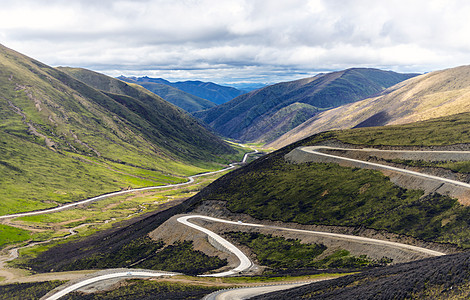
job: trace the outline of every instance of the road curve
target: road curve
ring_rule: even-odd
[[[133,271],[120,272],[112,273],[94,277],[81,281],[69,286],[46,298],[43,300],[56,300],[66,295],[67,294],[77,290],[83,287],[100,281],[112,279],[117,278],[141,278],[154,277],[169,276],[180,275],[179,273],[167,272],[156,272],[132,270]]]
[[[218,219],[200,215],[186,215],[188,216],[178,217],[177,221],[185,225],[205,233],[213,239],[217,243],[232,253],[238,258],[240,262],[238,266],[231,270],[224,272],[206,275],[200,275],[198,276],[215,277],[223,277],[238,274],[249,269],[253,264],[249,258],[240,250],[231,243],[223,238],[217,234],[205,228],[190,222],[187,220],[194,218],[204,219],[214,221],[219,221],[222,219]]]
[[[194,182],[196,178],[215,174],[233,169],[237,165],[241,163],[245,163],[249,155],[259,152],[255,149],[254,152],[245,153],[244,157],[240,163],[233,163],[229,165],[229,167],[216,171],[208,172],[195,175],[187,177],[188,181],[186,182],[175,184],[147,187],[133,189],[114,192],[83,200],[67,204],[53,208],[49,209],[27,212],[0,216],[0,220],[3,219],[14,218],[35,215],[51,213],[67,209],[83,204],[96,201],[102,200],[111,197],[129,193],[149,190],[183,186],[188,185]]]
[[[206,296],[201,300],[229,300],[248,299],[255,296],[277,291],[293,288],[308,284],[313,282],[303,282],[297,283],[284,284],[253,287],[237,288],[225,290],[220,290]]]
[[[359,163],[370,166],[375,168],[384,169],[416,176],[424,178],[437,180],[443,182],[449,183],[470,189],[470,184],[464,182],[426,174],[414,171],[408,170],[386,165],[371,162],[355,159],[319,152],[320,149],[355,151],[370,151],[393,152],[397,153],[404,152],[409,153],[409,150],[389,150],[367,149],[360,149],[338,148],[323,146],[308,146],[306,147],[300,147],[295,149],[308,153],[311,153],[317,155],[325,157],[333,158],[337,160],[341,160],[350,162]],[[432,151],[438,153],[470,153],[465,151]],[[429,153],[431,151],[422,151],[421,152],[425,153]],[[420,151],[414,151],[418,154]]]

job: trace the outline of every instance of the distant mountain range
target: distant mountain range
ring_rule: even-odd
[[[233,154],[235,150],[206,129],[194,118],[145,89],[89,70],[64,68],[56,69],[0,45],[0,199],[0,214],[50,207],[58,204],[125,188],[183,181],[182,176],[216,167],[225,161],[224,155]],[[131,172],[137,172],[140,176],[133,176]]]
[[[131,84],[135,84],[141,86],[150,91],[161,97],[167,101],[179,107],[188,112],[193,112],[208,109],[216,106],[216,104],[208,100],[192,95],[170,85],[160,83],[152,82],[138,82],[134,80],[126,78],[120,77],[120,79]]]
[[[418,74],[403,74],[375,69],[357,68],[341,71],[318,75],[314,77],[288,82],[280,83],[244,94],[226,103],[204,111],[194,113],[194,115],[204,121],[217,132],[223,136],[247,142],[259,141],[266,142],[272,141],[322,111],[360,100],[382,92],[386,88],[409,78],[416,76]]]
[[[470,112],[470,66],[462,66],[460,67],[432,72],[402,82],[384,91],[379,95],[357,102],[323,112],[313,117],[270,144],[270,146],[278,148],[299,140],[316,133],[329,130],[399,124],[409,123],[466,112]]]
[[[136,83],[154,92],[169,102],[172,100],[167,99],[162,95],[158,94],[162,90],[161,86],[157,88],[154,84],[161,84],[175,88],[194,96],[207,100],[218,105],[226,102],[246,92],[232,87],[219,85],[211,82],[193,81],[170,82],[161,78],[137,77],[129,77],[121,76],[117,78],[127,82]],[[205,106],[212,105],[203,101],[200,105]],[[193,100],[200,102],[199,100]],[[177,104],[172,102],[173,104],[177,105]]]

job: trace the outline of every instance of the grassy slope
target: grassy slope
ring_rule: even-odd
[[[184,176],[220,167],[220,163],[227,163],[227,155],[235,155],[237,151],[211,134],[185,113],[149,92],[124,85],[119,91],[127,95],[105,94],[55,69],[1,46],[0,53],[0,194],[1,199],[0,214],[47,208],[62,203],[77,200],[130,186],[135,187],[180,182],[184,181]]]
[[[224,200],[231,211],[239,213],[247,213],[255,218],[296,222],[303,224],[322,224],[331,225],[362,226],[410,235],[427,240],[452,243],[469,248],[470,233],[468,229],[470,208],[460,205],[457,200],[436,194],[421,198],[422,191],[406,190],[395,185],[378,171],[341,167],[335,164],[304,163],[295,165],[287,163],[284,159],[284,155],[297,146],[314,144],[321,141],[335,138],[345,142],[369,145],[446,145],[458,142],[470,142],[470,136],[466,130],[468,113],[447,118],[408,125],[376,128],[366,128],[325,133],[316,135],[282,149],[256,161],[244,168],[222,177],[193,198],[193,201],[210,200]]]
[[[254,141],[267,133],[263,131],[256,131],[250,128],[255,127],[268,117],[272,117],[276,112],[284,107],[296,102],[305,103],[315,107],[325,109],[356,101],[381,91],[385,88],[412,76],[372,69],[350,69],[345,71],[335,72],[301,80],[276,84],[238,97],[224,104],[206,111],[195,113],[197,117],[202,119],[218,132],[225,136],[246,141]],[[301,124],[296,122],[295,126]]]
[[[258,141],[263,142],[274,140],[286,132],[292,129],[312,116],[319,112],[319,109],[309,104],[296,102],[280,109],[271,115],[264,118],[254,126],[251,126],[247,131],[247,135],[250,135],[252,131],[254,135],[258,135]],[[261,131],[264,133],[260,135]]]

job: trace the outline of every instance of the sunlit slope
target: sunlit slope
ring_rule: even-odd
[[[399,82],[414,76],[416,74],[403,74],[375,69],[357,68],[317,75],[313,77],[289,82],[278,83],[240,96],[226,103],[205,111],[193,114],[208,124],[217,132],[224,136],[245,141],[260,141],[267,142],[275,139],[292,128],[300,124],[305,120],[315,115],[322,110],[333,108],[348,103],[357,101],[378,93]],[[295,103],[301,103],[314,107],[306,114],[305,107],[297,106],[295,108],[300,111],[301,118],[288,118],[289,125],[282,128],[268,125],[282,123],[286,115],[278,111]],[[294,107],[290,107],[291,112]]]
[[[400,83],[388,89],[378,96],[342,106],[319,114],[282,136],[269,145],[275,147],[281,147],[318,132],[337,129],[410,123],[470,111],[470,65],[434,72],[419,76]]]
[[[217,167],[227,162],[226,157],[235,153],[231,147],[206,130],[184,112],[142,88],[136,89],[127,85],[110,93],[104,93],[85,84],[56,69],[50,67],[0,45],[0,199],[0,214],[54,206],[61,202],[65,202],[124,188],[185,181],[181,176]]]

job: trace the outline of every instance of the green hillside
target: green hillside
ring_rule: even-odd
[[[310,118],[322,110],[333,108],[348,103],[357,101],[378,93],[386,88],[406,79],[413,77],[416,74],[402,74],[374,69],[349,69],[343,71],[321,74],[314,77],[272,85],[240,96],[226,103],[205,111],[193,113],[194,115],[208,124],[217,132],[224,136],[245,141],[261,141],[268,142],[296,126],[301,124],[305,118]],[[264,125],[271,122],[275,124],[283,121],[282,116],[277,114],[280,110],[295,103],[301,103],[310,105],[317,110],[312,110],[307,114],[303,111],[304,117],[291,120],[290,125],[280,130],[276,127],[268,128]],[[296,108],[300,111],[305,109],[301,107]]]
[[[195,196],[192,201],[218,200],[226,202],[226,206],[231,212],[248,214],[255,218],[305,224],[335,225],[371,228],[415,237],[419,239],[453,244],[463,247],[470,247],[470,232],[468,228],[470,207],[461,205],[457,200],[438,194],[431,194],[424,196],[424,191],[405,189],[397,186],[379,171],[365,169],[342,167],[336,164],[312,163],[293,164],[286,161],[283,156],[296,147],[305,146],[332,139],[354,144],[370,146],[385,145],[401,146],[408,145],[420,146],[443,145],[450,145],[458,143],[470,143],[470,134],[467,129],[470,119],[470,114],[462,114],[440,119],[406,125],[334,131],[315,135],[279,150],[221,178]]]
[[[0,214],[52,207],[59,204],[129,187],[151,186],[184,181],[183,176],[217,168],[228,162],[228,158],[238,152],[205,129],[195,120],[181,110],[142,88],[135,88],[120,81],[103,75],[99,75],[101,88],[110,92],[102,92],[73,78],[61,71],[50,67],[0,45],[0,198]]]

